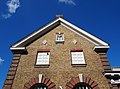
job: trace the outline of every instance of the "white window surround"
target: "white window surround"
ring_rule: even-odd
[[[44,52],[38,52],[37,54],[36,65],[42,66],[47,65],[49,65],[49,62],[50,58],[49,60],[50,54],[50,52],[46,52],[42,51]]]
[[[58,32],[60,33],[56,33],[56,42],[64,42],[64,33]]]
[[[71,51],[72,64],[73,65],[81,65],[86,64],[85,61],[84,55],[83,51]]]

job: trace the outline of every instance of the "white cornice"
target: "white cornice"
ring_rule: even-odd
[[[11,47],[10,50],[26,50],[26,48],[24,47]]]
[[[98,45],[94,47],[93,50],[101,48],[106,49],[104,48],[108,49],[111,47],[107,45],[101,45],[103,46],[99,45]]]

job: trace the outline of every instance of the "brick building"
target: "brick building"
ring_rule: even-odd
[[[57,15],[55,20],[54,20],[45,26],[32,33],[21,40],[14,44],[10,48],[14,55],[11,65],[9,70],[4,84],[3,89],[120,89],[119,87],[120,81],[120,68],[115,68],[111,69],[109,62],[107,58],[106,53],[109,48],[109,44],[78,27],[65,20],[61,15]]]

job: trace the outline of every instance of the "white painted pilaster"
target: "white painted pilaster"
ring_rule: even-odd
[[[42,76],[44,75],[40,74],[38,75],[39,81],[40,84],[42,81]]]
[[[79,74],[80,83],[81,82],[83,82],[83,74]]]

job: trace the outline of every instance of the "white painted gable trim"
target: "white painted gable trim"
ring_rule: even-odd
[[[83,37],[92,42],[96,45],[100,45],[107,46],[109,45],[105,42],[92,35],[85,31],[81,29],[67,21],[62,18],[58,18],[49,24],[40,29],[34,33],[27,37],[21,41],[12,46],[11,48],[19,47],[19,45],[20,45],[26,41],[30,39],[34,36],[41,32],[47,28],[51,26],[59,21],[60,21],[61,25],[62,25],[68,28],[74,32],[78,34]]]
[[[65,27],[75,33],[82,37],[95,44],[95,45],[99,45],[96,43],[92,40],[91,40],[83,35],[77,32],[63,23],[60,24]]]
[[[101,48],[105,49],[104,48],[110,49],[109,48],[111,47],[108,45],[103,46],[99,45],[101,46],[98,45],[96,46],[94,46],[93,50]]]
[[[11,47],[10,50],[26,50],[26,48],[24,47]]]
[[[109,45],[107,43],[101,40],[94,36],[83,30],[74,25],[67,21],[61,18],[60,17],[60,21],[64,23],[77,30],[81,33],[84,34],[84,35],[89,37],[90,38],[94,40],[102,45]],[[62,23],[62,25],[63,25],[63,24]],[[64,26],[65,26],[65,25],[64,24]],[[85,36],[85,38],[86,38],[86,37]]]
[[[29,36],[18,43],[12,46],[13,47],[17,47],[18,46],[27,40],[28,40],[37,34],[44,30],[48,27],[57,22],[58,20],[59,22],[59,18],[57,19],[51,23],[39,30]]]

